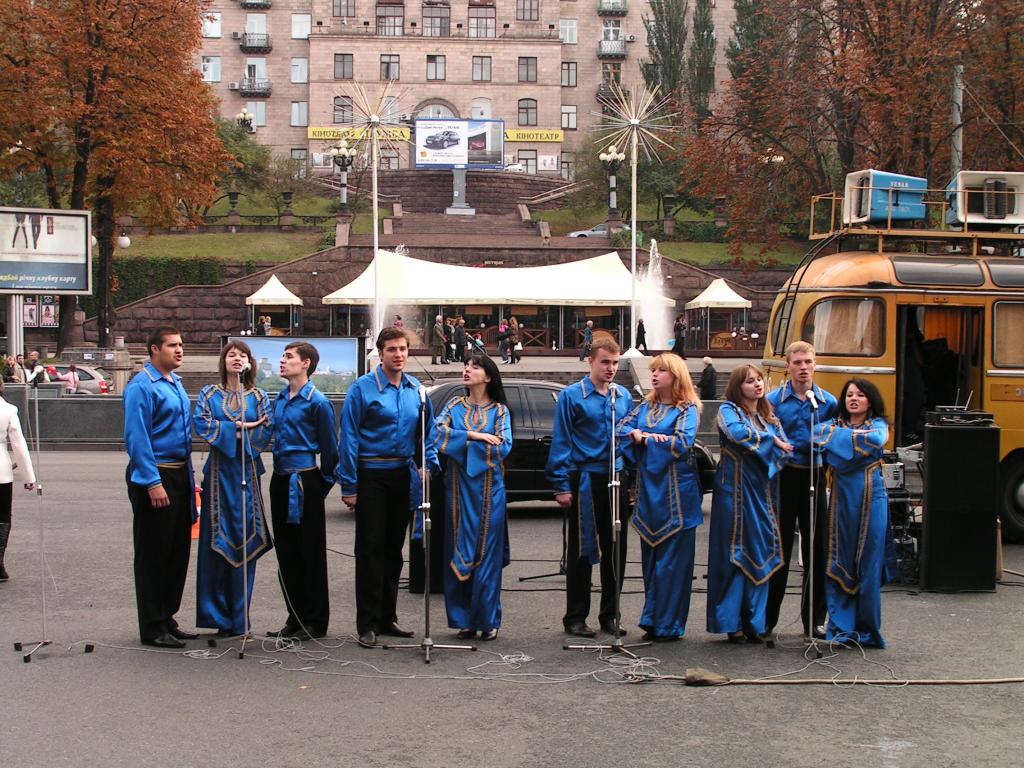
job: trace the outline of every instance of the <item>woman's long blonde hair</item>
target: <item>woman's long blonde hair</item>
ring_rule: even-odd
[[[662,353],[654,358],[649,365],[649,369],[652,371],[662,368],[669,372],[674,378],[671,396],[673,404],[682,409],[691,404],[696,405],[699,413],[702,409],[702,403],[698,395],[688,371],[681,358],[673,353]],[[653,387],[646,397],[649,402],[654,403],[658,401],[658,396]]]

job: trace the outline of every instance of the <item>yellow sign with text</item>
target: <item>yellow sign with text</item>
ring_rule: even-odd
[[[307,130],[307,138],[311,140],[334,141],[342,140],[351,141],[357,141],[362,139],[366,129],[362,127],[355,127],[345,128],[338,126],[316,127],[310,126]],[[403,126],[383,126],[383,137],[393,141],[409,141],[411,137],[410,128]]]
[[[564,141],[564,131],[560,129],[520,129],[506,129],[504,132],[504,138],[506,142],[530,142],[559,143]]]

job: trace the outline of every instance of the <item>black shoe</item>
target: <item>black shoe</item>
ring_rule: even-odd
[[[266,634],[267,637],[288,637],[300,629],[295,625],[287,623],[280,630],[268,631]]]
[[[605,633],[613,636],[622,637],[627,635],[627,631],[621,628],[621,626],[616,630],[615,621],[604,621],[600,622],[601,630]]]
[[[369,630],[358,635],[358,644],[365,648],[372,648],[378,645],[377,633],[373,630]]]
[[[660,635],[653,638],[653,642],[660,643],[677,642],[681,640],[680,636],[673,635],[661,636]]]
[[[327,632],[323,631],[319,631],[314,629],[299,628],[289,633],[281,636],[281,637],[297,641],[310,641],[308,640],[323,638]]]
[[[140,642],[144,645],[161,648],[174,649],[186,648],[186,644],[168,632],[152,638],[143,638]]]
[[[476,630],[468,628],[463,628],[456,633],[456,637],[461,640],[467,640],[474,639],[477,633]]]
[[[168,634],[179,640],[192,640],[200,638],[198,634],[185,631],[176,626],[168,630]]]
[[[404,638],[410,638],[414,636],[414,632],[402,629],[396,622],[391,622],[381,628],[379,635]]]
[[[750,644],[762,644],[764,641],[764,637],[760,635],[755,632],[746,632],[745,635],[746,642]]]
[[[482,631],[480,634],[480,641],[491,641],[496,640],[498,635],[498,631],[497,627],[487,631]]]
[[[0,582],[5,582],[9,580],[9,575],[5,568],[3,563],[0,561]]]
[[[656,641],[657,637],[651,630],[647,630],[642,634],[641,639],[646,642],[652,642]]]
[[[586,638],[592,638],[596,637],[596,631],[592,628],[588,626],[585,622],[581,621],[582,622],[576,622],[565,626],[565,632],[570,635]]]
[[[731,644],[746,644],[747,640],[746,636],[742,633],[737,633],[733,634],[727,634],[727,642]]]

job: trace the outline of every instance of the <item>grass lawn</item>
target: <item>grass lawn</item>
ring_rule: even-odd
[[[607,219],[607,206],[601,205],[584,209],[562,209],[546,211],[530,211],[533,219],[548,221],[554,236],[563,236],[572,231],[586,229]],[[637,220],[654,220],[657,216],[657,207],[654,201],[640,202],[638,204]],[[676,213],[676,220],[704,220],[711,217],[707,214],[700,214],[687,209],[682,209]],[[630,219],[629,200],[620,198],[620,211],[624,219]]]
[[[319,229],[299,232],[249,232],[227,233],[144,235],[133,236],[131,247],[126,251],[118,251],[118,255],[127,258],[151,257],[212,258],[241,263],[251,260],[284,262],[309,254],[315,251],[321,236]]]
[[[332,215],[330,208],[333,199],[314,195],[303,195],[294,198],[292,208],[295,215]],[[244,194],[240,194],[237,209],[240,215],[276,215],[276,211],[270,201],[257,193],[251,196]],[[228,198],[225,196],[216,202],[209,211],[209,215],[226,215],[230,207]]]
[[[726,263],[732,261],[733,257],[730,253],[728,243],[665,242],[658,241],[659,250],[664,257],[700,266]],[[783,265],[797,266],[803,255],[803,251],[796,247],[791,248],[787,247],[781,250],[768,252],[764,258],[771,258]],[[744,256],[751,258],[756,258],[759,250],[753,246],[746,246],[743,251]]]

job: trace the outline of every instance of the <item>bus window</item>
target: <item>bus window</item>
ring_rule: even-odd
[[[994,303],[994,342],[993,357],[995,365],[1006,367],[1024,367],[1024,344],[1020,343],[1024,335],[1024,303],[1002,301]]]
[[[787,345],[787,341],[794,300],[793,298],[787,298],[780,304],[778,312],[775,315],[773,325],[770,332],[770,337],[772,349],[778,354],[785,350]]]
[[[868,356],[881,356],[884,352],[885,311],[883,302],[879,299],[857,298],[839,298],[820,301],[812,307],[805,318],[801,338],[813,345],[818,355]]]

